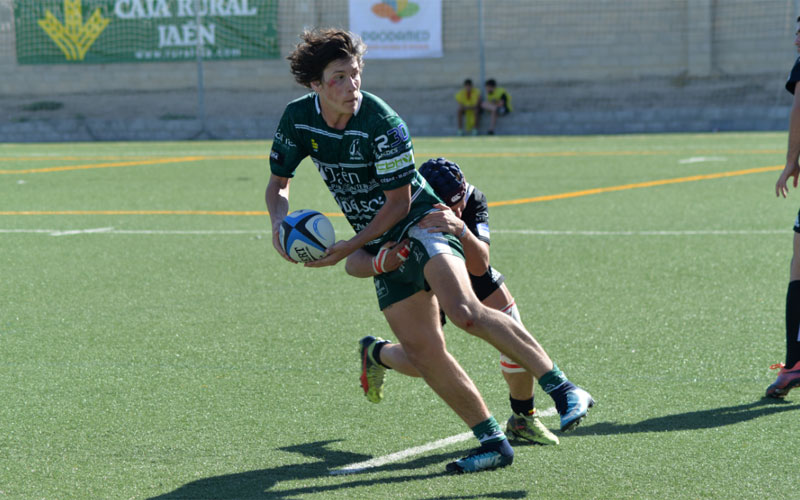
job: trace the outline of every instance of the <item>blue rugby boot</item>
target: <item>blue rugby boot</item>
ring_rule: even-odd
[[[485,471],[507,466],[513,464],[514,452],[507,439],[504,438],[502,441],[483,444],[478,448],[474,450],[466,457],[447,464],[446,471],[453,474],[458,474]]]
[[[561,416],[561,431],[566,432],[574,429],[583,419],[587,415],[589,408],[593,407],[595,402],[590,394],[586,391],[578,387],[576,387],[567,393],[566,398],[567,401],[566,410]]]

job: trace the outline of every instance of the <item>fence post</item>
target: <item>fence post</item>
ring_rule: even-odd
[[[200,138],[206,133],[205,118],[204,87],[204,78],[203,57],[202,53],[203,49],[203,41],[201,31],[201,27],[200,0],[194,0],[195,17],[197,32],[196,52],[197,70],[197,118],[201,127],[195,138]]]
[[[484,26],[484,15],[483,0],[477,0],[478,4],[478,21],[479,43],[480,85],[480,92],[482,93],[485,86],[486,75],[485,62],[485,49]]]

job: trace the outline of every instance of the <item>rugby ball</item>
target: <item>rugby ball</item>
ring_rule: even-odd
[[[303,209],[292,212],[285,217],[280,226],[279,235],[281,245],[285,252],[294,260],[300,262],[309,262],[318,260],[325,256],[325,250],[335,242],[335,232],[329,219],[325,215],[313,210]]]

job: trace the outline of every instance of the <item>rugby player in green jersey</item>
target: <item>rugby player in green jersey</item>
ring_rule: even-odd
[[[319,29],[302,33],[301,40],[288,59],[296,81],[314,91],[288,104],[275,133],[270,156],[271,173],[265,195],[273,230],[273,246],[287,260],[291,261],[278,242],[280,224],[289,211],[290,181],[302,159],[309,155],[356,234],[352,239],[335,242],[322,260],[304,264],[310,268],[334,265],[360,248],[376,255],[384,243],[410,238],[410,254],[403,273],[380,274],[374,277],[379,306],[396,337],[402,342],[409,360],[432,389],[459,415],[480,441],[480,446],[468,456],[447,465],[447,470],[455,473],[480,471],[510,465],[514,453],[498,423],[490,413],[473,382],[446,349],[439,318],[440,305],[454,325],[489,342],[553,389],[551,393],[562,409],[562,428],[571,428],[585,416],[594,401],[588,393],[572,385],[523,326],[501,312],[482,305],[472,291],[461,245],[456,237],[448,233],[430,233],[416,224],[441,201],[415,167],[412,142],[403,120],[381,99],[360,90],[365,46],[357,35],[337,29]]]

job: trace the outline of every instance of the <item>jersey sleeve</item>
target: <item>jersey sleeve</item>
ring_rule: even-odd
[[[468,200],[467,205],[461,217],[467,225],[467,228],[480,240],[490,245],[488,201],[485,195],[475,188],[472,194]]]
[[[791,71],[788,79],[785,85],[786,90],[792,94],[794,94],[796,85],[800,79],[800,57],[798,57]]]
[[[273,139],[272,147],[270,153],[270,169],[273,174],[280,177],[293,177],[296,168],[308,153],[301,145],[302,144],[299,137],[292,118],[291,105],[285,110]]]
[[[372,148],[376,177],[381,187],[385,191],[399,188],[411,183],[416,178],[416,173],[412,142],[406,125],[398,115],[393,115],[381,119],[374,127],[372,137],[373,137]]]

